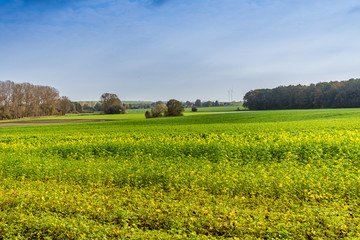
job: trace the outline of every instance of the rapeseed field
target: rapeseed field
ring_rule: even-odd
[[[135,115],[119,115],[119,121],[0,128],[0,236],[4,239],[262,239],[360,239],[360,109],[338,109],[334,110],[304,110],[243,112],[215,114],[188,114],[184,117],[149,119]],[[71,116],[71,118],[102,118],[98,116]],[[117,115],[112,115],[111,120],[117,120]]]

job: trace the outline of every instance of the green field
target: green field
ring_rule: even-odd
[[[360,109],[338,109],[334,110],[301,110],[249,112],[245,111],[217,113],[187,113],[182,117],[145,119],[144,114],[104,115],[68,115],[63,117],[30,119],[9,122],[23,125],[6,128],[7,122],[0,122],[0,237],[4,239],[235,239],[360,239]],[[88,119],[113,121],[80,122]],[[57,124],[37,125],[42,121],[52,122]]]
[[[240,110],[244,110],[246,109],[241,106],[219,106],[215,107],[200,107],[196,108],[199,110],[196,112],[228,112],[237,111],[238,107]],[[186,112],[190,112],[193,110],[190,108],[186,108],[185,110]]]

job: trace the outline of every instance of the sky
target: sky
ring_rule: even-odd
[[[68,96],[72,101],[98,100],[103,92],[115,93],[122,101],[151,101],[177,99],[182,101],[209,100],[229,101],[229,90],[232,90],[232,100],[241,101],[246,92],[254,89],[332,81],[340,81],[360,77],[360,3],[356,0],[154,0],[0,0],[0,81],[10,80],[18,83],[27,82],[37,85],[52,86],[59,90],[61,96]]]

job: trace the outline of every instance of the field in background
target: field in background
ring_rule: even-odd
[[[197,110],[198,108],[197,112],[226,112],[237,111],[239,107],[239,110],[244,110],[246,109],[241,106],[219,106],[215,107],[198,107]],[[185,112],[191,112],[192,110],[191,108],[187,108],[186,107]]]
[[[360,188],[360,109],[267,111],[255,112],[240,111],[232,113],[224,108],[225,113],[185,113],[184,117],[145,119],[143,114],[107,115],[70,115],[54,118],[31,119],[11,122],[23,122],[60,121],[55,125],[8,127],[0,128],[0,234],[3,238],[62,239],[219,239],[231,238],[250,239],[358,239],[360,231],[360,210],[359,206]],[[113,121],[67,123],[61,121],[108,120]]]
[[[227,106],[207,107],[200,107],[198,108],[198,112],[218,112],[235,111],[239,109],[240,110],[244,110],[246,109],[242,106],[242,102],[231,102],[232,106]],[[145,114],[146,111],[151,111],[150,107],[146,109],[141,108],[139,109],[127,109],[126,111],[127,113],[136,114],[141,114],[139,113]],[[155,102],[147,101],[124,101],[121,103],[126,104],[130,104],[134,105],[141,104],[147,104],[149,105],[154,103]],[[82,105],[86,104],[93,107],[97,102],[98,101],[80,101],[78,102]],[[185,110],[186,112],[190,112],[193,110],[190,108],[186,108]],[[99,112],[95,112],[94,114],[99,114]]]
[[[230,112],[237,111],[239,107],[239,110],[244,110],[246,109],[241,106],[218,106],[216,107],[201,107],[197,108],[197,112]],[[146,111],[151,111],[150,107],[149,109],[126,109],[127,113],[136,114],[145,114]],[[185,114],[188,113],[192,112],[192,108],[185,108]]]

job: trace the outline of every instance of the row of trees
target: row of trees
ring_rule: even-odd
[[[160,101],[151,103],[152,102],[137,102],[129,104],[129,103],[125,104],[120,100],[116,94],[109,93],[105,93],[100,97],[100,101],[96,103],[92,101],[86,102],[87,101],[78,102],[74,102],[74,107],[71,108],[70,112],[77,113],[84,113],[82,112],[88,113],[96,111],[103,111],[106,113],[125,113],[127,109],[146,109],[154,107],[160,103]],[[198,109],[196,108],[198,107],[224,106],[231,105],[231,103],[225,103],[217,101],[210,101],[202,102],[199,98],[194,102],[186,101],[181,104],[186,108]],[[113,105],[112,109],[108,110],[104,109],[104,101],[106,105]]]
[[[69,112],[76,113],[99,111],[104,111],[105,114],[109,114],[126,113],[126,106],[125,108],[116,94],[104,93],[101,97],[100,102],[98,102],[93,106],[86,104],[82,104],[78,102],[71,102],[69,98],[64,96],[60,98],[58,90],[52,87],[46,86],[33,85],[29,83],[15,83],[11,81],[0,81],[0,119],[13,119],[26,117],[43,116],[47,116],[56,114],[60,114],[64,115]]]
[[[218,101],[213,102],[209,101],[202,103],[200,99],[196,100],[195,104],[188,101],[183,103],[175,99],[171,99],[166,103],[159,101],[148,106],[151,108],[151,111],[147,111],[145,115],[147,118],[169,116],[181,116],[184,111],[184,107],[192,107],[192,111],[197,111],[197,106],[204,106],[208,107],[213,106],[221,106]],[[130,105],[129,107],[123,104],[116,94],[110,93],[104,93],[100,98],[100,102],[96,103],[93,109],[98,111],[101,109],[106,114],[126,114],[126,109],[130,109]]]
[[[199,99],[197,99],[194,104],[195,107],[206,107],[219,106],[223,106],[224,104],[225,103],[220,103],[218,100],[214,101],[207,101],[203,102]],[[192,107],[194,106],[190,106],[188,107]]]
[[[58,113],[65,113],[71,103],[69,99],[65,97],[60,98],[58,90],[52,87],[33,85],[29,83],[15,83],[11,81],[0,81],[0,119],[11,119],[27,117],[52,115]]]
[[[58,90],[52,87],[35,85],[28,83],[15,83],[11,81],[0,81],[0,119],[13,119],[26,117],[45,116],[57,114],[76,113],[99,111],[104,111],[105,114],[113,114],[126,113],[126,109],[135,108],[147,108],[151,107],[151,113],[149,110],[146,117],[177,116],[181,116],[184,110],[184,107],[191,107],[196,110],[196,107],[200,107],[221,106],[221,105],[218,101],[212,102],[213,101],[202,102],[199,98],[194,103],[188,102],[182,103],[174,99],[172,99],[165,104],[159,101],[154,104],[145,103],[135,104],[131,107],[130,104],[124,105],[116,94],[109,93],[105,93],[100,97],[100,101],[93,105],[89,102],[81,104],[80,102],[71,102],[70,99],[64,96],[60,98]]]
[[[322,82],[317,84],[312,84],[308,86],[300,85],[281,86],[273,89],[260,89],[249,91],[244,97],[244,101],[243,106],[253,110],[289,109],[304,109],[327,108],[356,108],[360,107],[360,79],[351,79],[347,81]]]

